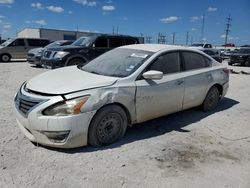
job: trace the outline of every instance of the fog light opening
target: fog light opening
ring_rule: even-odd
[[[41,133],[45,135],[49,139],[53,142],[58,143],[62,143],[66,141],[69,135],[70,131],[41,131]]]

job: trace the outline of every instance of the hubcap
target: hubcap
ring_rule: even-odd
[[[5,55],[3,55],[2,58],[3,61],[5,62],[9,61],[9,56]]]
[[[98,140],[102,143],[107,144],[112,142],[116,140],[119,136],[122,125],[122,119],[120,115],[116,113],[111,113],[104,116],[99,123],[97,127],[97,134]]]

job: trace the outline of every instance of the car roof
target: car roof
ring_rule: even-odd
[[[156,44],[134,44],[136,45],[132,45],[122,46],[118,48],[132,49],[148,51],[153,52],[157,52],[163,50],[190,50],[190,48],[180,46],[172,45]],[[196,50],[191,50],[194,51],[198,51]]]

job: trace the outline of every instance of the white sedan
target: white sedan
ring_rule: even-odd
[[[50,71],[37,76],[26,82],[21,86],[15,97],[15,107],[16,117],[19,127],[29,140],[44,145],[63,148],[70,148],[82,146],[89,144],[96,146],[107,145],[119,140],[126,133],[126,127],[162,116],[194,107],[199,106],[205,111],[213,110],[226,93],[229,86],[229,70],[204,53],[193,49],[175,46],[151,44],[141,44],[120,47],[106,53],[93,60],[84,66],[74,66],[62,68]]]

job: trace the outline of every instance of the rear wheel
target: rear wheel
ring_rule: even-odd
[[[246,61],[245,61],[244,65],[246,66],[250,66],[250,60]]]
[[[206,112],[206,111],[210,111],[215,109],[217,106],[219,101],[220,95],[219,91],[217,87],[213,86],[208,92],[204,101],[202,105],[202,110]]]
[[[128,122],[127,116],[123,109],[119,106],[115,105],[110,105],[108,106],[103,108],[99,111],[97,113],[94,117],[90,125],[88,135],[88,143],[94,146],[99,146],[108,145],[116,141],[122,137],[123,137],[126,131],[127,126]]]
[[[72,59],[65,65],[68,66],[81,65],[83,65],[87,62],[79,58],[75,58],[73,59]]]
[[[11,58],[10,55],[6,54],[2,54],[0,59],[1,59],[2,62],[9,62]]]

